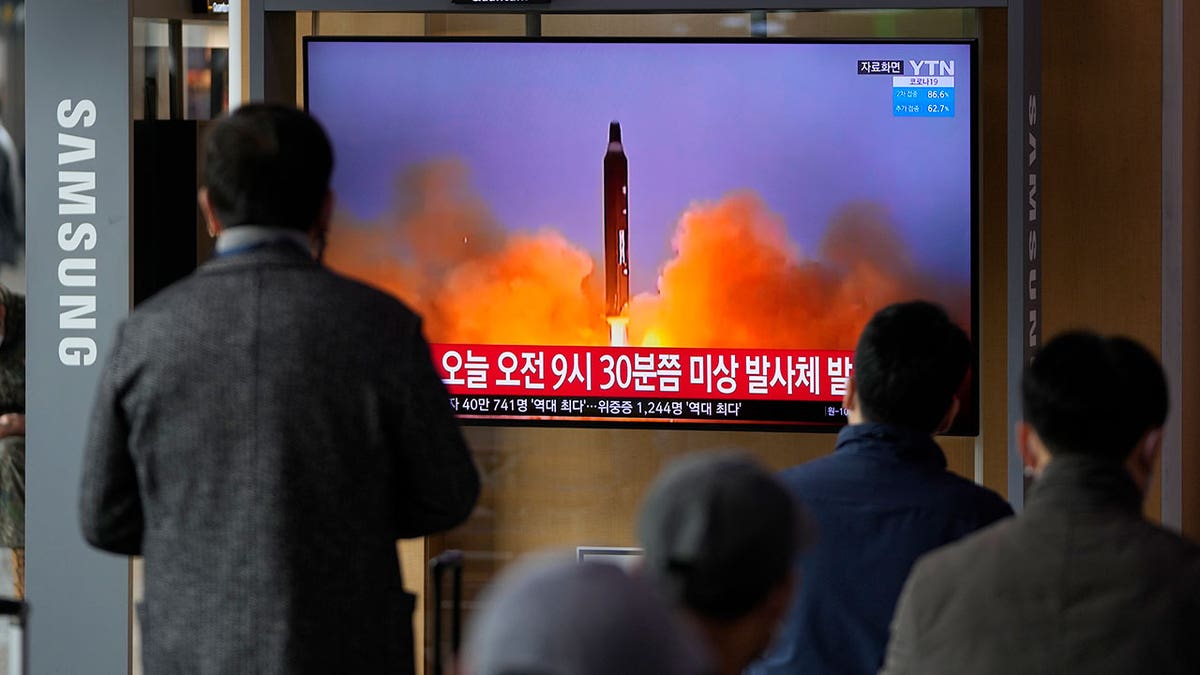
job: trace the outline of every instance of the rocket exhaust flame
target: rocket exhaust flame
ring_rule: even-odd
[[[629,346],[628,333],[629,318],[625,317],[615,317],[609,316],[607,319],[610,331],[610,335],[609,346],[616,347],[620,347]]]

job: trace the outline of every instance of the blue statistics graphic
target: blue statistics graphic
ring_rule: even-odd
[[[897,117],[953,117],[955,113],[955,89],[951,87],[898,87],[893,87],[893,115]]]

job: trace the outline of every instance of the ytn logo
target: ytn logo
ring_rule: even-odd
[[[955,62],[952,60],[948,61],[942,60],[925,60],[921,61],[909,60],[908,62],[913,71],[912,75],[917,76],[953,77],[955,74]]]

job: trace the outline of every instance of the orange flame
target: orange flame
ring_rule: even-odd
[[[921,297],[942,303],[962,325],[969,325],[969,289],[919,274],[881,206],[865,203],[847,205],[831,222],[817,257],[806,257],[788,237],[786,226],[752,191],[733,193],[716,202],[693,204],[680,218],[673,241],[675,256],[661,267],[657,292],[637,294],[630,302],[629,336],[631,344],[687,347],[852,349],[861,329],[874,312],[892,302]],[[355,226],[342,216],[331,232],[327,257],[331,266],[403,298],[425,317],[427,334],[432,342],[585,345],[608,345],[609,331],[603,314],[602,283],[591,255],[551,229],[528,233],[504,231],[470,187],[465,169],[455,162],[437,162],[401,177],[397,215],[382,227]]]

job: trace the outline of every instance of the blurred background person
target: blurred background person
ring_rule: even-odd
[[[638,537],[645,554],[637,571],[677,608],[683,618],[705,639],[719,675],[737,675],[769,646],[789,605],[797,579],[794,568],[796,554],[807,539],[797,501],[770,472],[746,456],[730,453],[689,456],[670,465],[652,485],[639,514]]]
[[[0,266],[9,266],[16,265],[21,261],[24,242],[24,195],[23,164],[16,144],[4,124],[0,121]]]
[[[25,301],[24,296],[0,285],[0,547],[12,549],[14,596],[24,598],[25,439]]]
[[[481,608],[469,627],[461,664],[462,675],[710,675],[714,672],[695,633],[685,629],[654,590],[616,565],[590,562],[577,563],[570,557],[547,557],[516,564],[493,582],[481,599]]]

